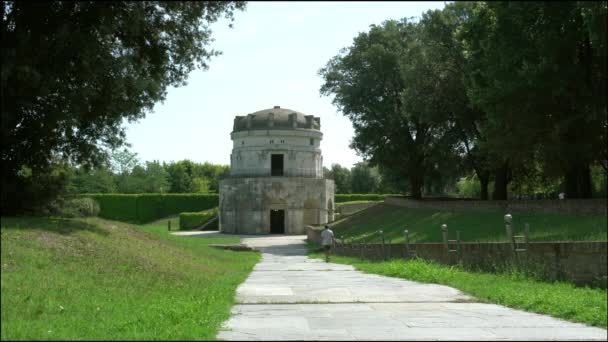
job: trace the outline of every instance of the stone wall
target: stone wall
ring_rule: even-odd
[[[547,280],[567,280],[580,285],[588,285],[606,287],[607,267],[607,241],[577,241],[573,242],[530,242],[527,252],[514,252],[509,242],[487,243],[460,243],[460,253],[456,252],[448,253],[442,243],[418,243],[409,245],[410,256],[414,255],[423,259],[435,261],[444,264],[454,264],[460,262],[467,269],[487,271],[497,271],[513,267],[534,273]],[[375,260],[381,260],[385,258],[408,258],[406,244],[398,244],[342,245],[338,244],[335,250],[336,254]]]
[[[560,241],[548,242],[529,242],[527,252],[514,253],[509,242],[486,242],[460,243],[460,252],[447,253],[443,243],[417,243],[409,244],[409,248],[404,244],[370,244],[364,245],[336,244],[335,253],[339,255],[351,256],[373,260],[381,260],[385,258],[406,258],[414,256],[427,260],[431,260],[444,264],[453,264],[461,262],[465,268],[493,272],[513,267],[535,273],[547,280],[567,280],[580,285],[591,285],[606,288],[607,276],[607,259],[608,241]],[[307,235],[309,241],[320,243],[320,229],[308,226]],[[453,245],[449,245],[453,249],[458,249]]]
[[[321,243],[321,236],[322,228],[315,227],[311,226],[306,226],[306,230],[307,238],[308,241],[313,242],[319,244]]]
[[[464,210],[468,211],[477,210],[502,210],[506,212],[513,210],[525,210],[541,212],[564,213],[587,214],[607,214],[607,202],[606,198],[594,199],[534,200],[517,200],[495,201],[467,200],[417,200],[399,197],[385,197],[385,203],[408,208],[413,208],[445,210]]]
[[[268,234],[270,230],[270,210],[285,210],[285,234],[305,234],[305,224],[323,224],[333,219],[334,203],[334,184],[333,180],[299,177],[258,177],[256,178],[228,178],[220,181],[220,206],[219,223],[220,231],[227,233],[250,234]]]
[[[343,216],[351,215],[365,209],[369,208],[378,204],[382,202],[365,202],[363,203],[349,203],[343,204],[337,203],[337,205],[336,212]]]

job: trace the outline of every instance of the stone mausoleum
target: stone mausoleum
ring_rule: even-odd
[[[245,116],[235,116],[231,137],[233,144],[231,159],[230,175],[220,182],[220,201],[219,230],[225,233],[252,234],[305,234],[305,226],[311,224],[323,224],[333,220],[334,202],[334,182],[324,178],[320,143],[323,135],[320,130],[320,118],[276,106],[274,108],[262,110]]]

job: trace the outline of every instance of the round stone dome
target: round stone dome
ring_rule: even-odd
[[[233,132],[252,130],[262,130],[277,129],[284,130],[295,129],[320,130],[320,118],[309,115],[296,111],[278,106],[274,106],[273,108],[261,110],[244,116],[235,116],[234,123]]]

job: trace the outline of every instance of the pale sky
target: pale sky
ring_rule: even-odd
[[[245,11],[236,13],[232,30],[224,19],[212,25],[214,42],[209,46],[224,53],[211,59],[207,71],[197,69],[190,74],[186,86],[168,89],[166,100],[156,105],[153,111],[137,123],[127,124],[127,140],[141,161],[157,160],[166,162],[187,159],[197,162],[210,162],[216,164],[229,164],[232,145],[230,137],[234,117],[269,108],[276,105],[320,117],[323,136],[321,144],[324,166],[329,167],[334,163],[349,167],[362,160],[349,146],[354,131],[348,118],[344,117],[331,103],[332,97],[321,97],[319,91],[323,81],[317,72],[342,48],[350,46],[358,32],[368,32],[370,24],[380,24],[385,20],[419,16],[427,10],[444,8],[444,2],[249,2]]]

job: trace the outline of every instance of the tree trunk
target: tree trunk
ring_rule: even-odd
[[[569,168],[565,174],[566,198],[591,198],[592,193],[591,184],[591,178],[589,165],[586,163],[578,163],[573,165]]]
[[[421,199],[422,197],[422,186],[423,184],[421,175],[415,174],[414,175],[410,175],[411,193],[412,197],[415,199]]]
[[[507,186],[509,181],[508,176],[508,165],[509,164],[505,163],[495,170],[495,175],[494,190],[492,198],[494,200],[507,200]]]
[[[489,198],[488,190],[490,174],[488,173],[482,173],[484,174],[479,174],[477,175],[480,183],[481,195],[481,200],[488,200]]]

